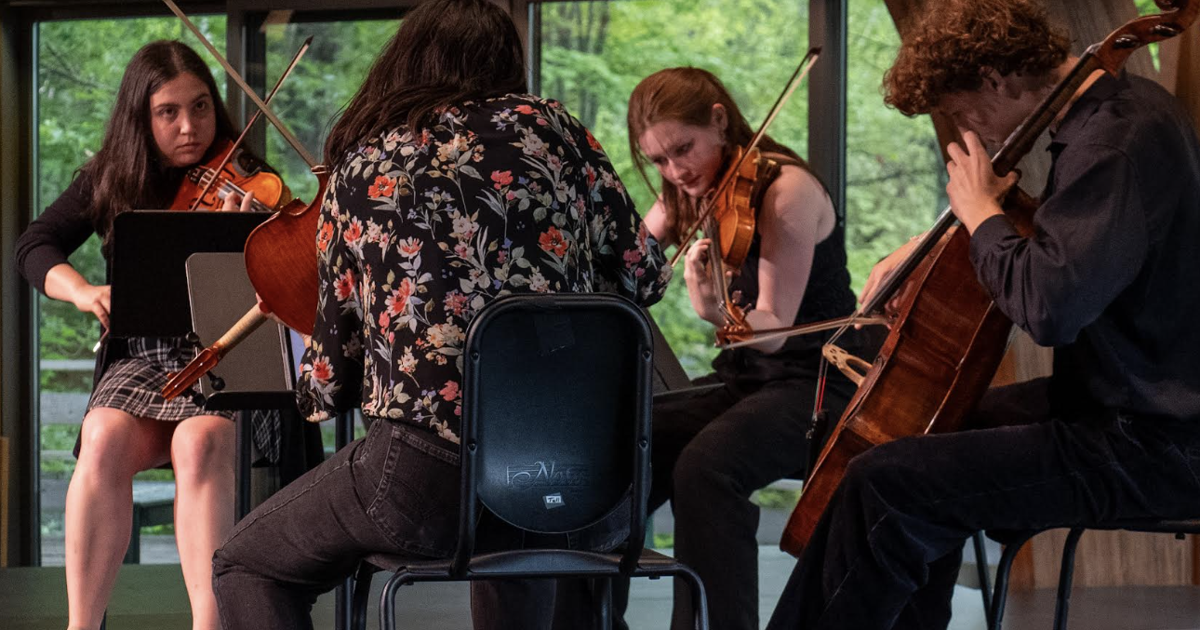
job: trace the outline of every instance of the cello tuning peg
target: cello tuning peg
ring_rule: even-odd
[[[208,375],[210,383],[214,391],[222,391],[225,387],[225,381],[220,377],[215,375],[210,372]]]
[[[194,346],[198,347],[201,345],[200,340],[198,335],[195,331],[191,331],[186,334],[184,338],[186,342]]]
[[[193,391],[191,395],[191,399],[194,404],[198,407],[203,408],[206,402],[206,397],[202,394],[198,392]]]

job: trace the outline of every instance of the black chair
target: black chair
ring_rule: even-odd
[[[1076,548],[1083,533],[1086,529],[1103,530],[1124,530],[1138,532],[1174,534],[1180,541],[1188,534],[1200,534],[1200,519],[1190,520],[1135,519],[1093,524],[1071,528],[1064,543],[1057,594],[1054,624],[1054,630],[1066,630]],[[1004,548],[997,569],[994,594],[988,616],[988,630],[1000,630],[1005,606],[1009,576],[1013,562],[1020,549],[1029,539],[1045,530],[1031,530],[1004,534]]]
[[[461,509],[457,547],[451,559],[431,560],[376,554],[365,559],[355,578],[353,627],[364,628],[372,574],[378,570],[394,571],[383,590],[380,606],[380,628],[395,628],[395,595],[400,586],[415,582],[541,577],[598,578],[601,606],[596,619],[597,629],[611,626],[609,579],[619,576],[680,577],[689,583],[696,605],[696,628],[708,629],[705,588],[695,572],[675,560],[643,547],[649,479],[652,341],[646,318],[636,306],[621,297],[598,294],[512,295],[484,307],[468,328],[464,358]],[[481,508],[520,530],[553,535],[582,530],[627,505],[632,500],[624,549],[609,553],[562,549],[519,549],[475,554],[476,526]]]

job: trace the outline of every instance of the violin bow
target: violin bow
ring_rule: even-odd
[[[162,0],[168,7],[201,42],[204,46],[246,95],[278,130],[292,147],[311,168],[317,168],[317,162],[273,111],[244,80],[241,76],[198,28],[191,21],[173,0]]]
[[[702,227],[713,206],[712,199],[718,198],[735,178],[741,166],[765,135],[767,129],[804,79],[822,51],[820,47],[814,47],[809,50],[796,69],[764,120],[745,149],[740,159],[725,174],[718,186],[709,197],[698,217],[686,232],[670,262],[670,266],[674,267],[692,239]]]
[[[283,73],[263,103],[269,105],[295,67],[311,45],[313,37],[309,36],[302,44]],[[215,174],[219,174],[228,163],[236,150],[247,136],[249,131],[262,115],[262,110],[256,109],[227,154],[213,170]],[[215,175],[208,180],[189,210],[193,211],[197,209],[201,201],[208,193],[219,177]]]

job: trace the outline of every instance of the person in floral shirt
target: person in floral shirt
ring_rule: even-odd
[[[322,207],[317,237],[320,289],[315,329],[303,360],[297,399],[311,420],[322,420],[358,405],[371,421],[368,434],[272,497],[243,520],[214,558],[214,582],[225,628],[308,628],[311,602],[352,573],[360,559],[375,551],[436,558],[450,556],[457,536],[462,349],[470,319],[488,303],[508,293],[613,291],[646,306],[660,298],[671,275],[658,244],[648,233],[600,145],[559,103],[526,94],[524,55],[512,19],[489,0],[429,0],[408,14],[331,133],[324,153],[332,173]],[[525,618],[518,627],[538,627]]]

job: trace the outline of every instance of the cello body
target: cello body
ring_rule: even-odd
[[[1012,325],[979,283],[968,258],[969,239],[966,230],[959,226],[947,232],[909,278],[900,295],[901,303],[896,324],[817,460],[781,539],[780,548],[796,556],[804,548],[851,459],[874,446],[907,436],[961,430],[966,417],[987,388],[1005,352]]]
[[[310,335],[314,329],[318,299],[318,227],[320,211],[328,180],[326,172],[314,170],[319,180],[319,188],[311,204],[293,202],[254,229],[247,239],[245,246],[245,259],[248,276],[265,308],[274,314],[289,327],[303,334]]]

